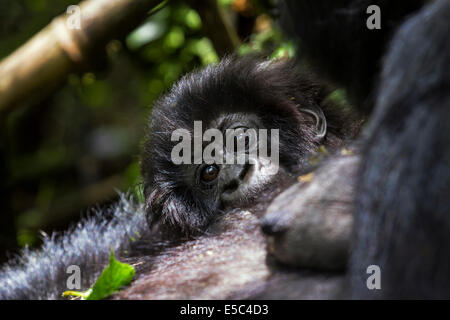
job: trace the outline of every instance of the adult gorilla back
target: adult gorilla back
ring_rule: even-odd
[[[450,298],[450,199],[448,195],[450,188],[450,84],[450,43],[447,38],[450,27],[450,2],[444,0],[428,1],[299,1],[287,0],[285,13],[290,20],[285,25],[292,33],[300,38],[302,47],[308,52],[318,68],[331,79],[345,86],[352,100],[362,112],[370,113],[374,107],[366,133],[366,139],[357,187],[354,235],[350,267],[352,290],[354,298]],[[367,290],[367,267],[371,265],[378,265],[381,269],[381,290]],[[368,5],[378,4],[381,12],[381,29],[369,30],[366,26]]]

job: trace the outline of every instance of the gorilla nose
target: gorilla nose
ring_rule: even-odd
[[[237,190],[247,174],[250,167],[249,163],[244,165],[231,165],[224,168],[222,176],[223,180],[223,193],[230,194]]]
[[[231,193],[235,191],[239,186],[239,182],[235,179],[234,179],[227,184],[224,187],[223,193]]]
[[[279,218],[284,214],[280,213],[280,214],[267,216],[261,219],[261,229],[264,234],[270,236],[279,236],[283,234],[288,229],[288,225],[285,220]]]

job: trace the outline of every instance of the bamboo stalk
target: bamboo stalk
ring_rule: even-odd
[[[27,99],[65,80],[67,74],[80,67],[88,65],[89,61],[99,55],[104,56],[104,47],[110,39],[124,35],[136,27],[148,15],[149,11],[162,0],[87,0],[80,3],[81,17],[80,29],[70,28],[68,22],[70,16],[65,14],[55,18],[52,22],[0,63],[0,114],[10,110]]]

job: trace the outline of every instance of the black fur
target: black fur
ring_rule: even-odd
[[[423,10],[406,21],[395,35],[385,59],[376,101],[376,108],[371,122],[368,142],[363,160],[357,198],[356,243],[351,261],[353,293],[355,297],[370,298],[450,298],[450,99],[450,42],[448,37],[450,28],[450,1],[434,1]],[[362,278],[366,277],[364,266],[378,264],[382,271],[382,291],[368,291]]]
[[[287,15],[292,17],[290,30],[300,37],[301,48],[306,50],[319,68],[333,80],[345,86],[359,109],[369,112],[375,107],[368,129],[357,191],[353,248],[350,265],[351,284],[354,298],[450,298],[450,200],[448,196],[450,188],[450,98],[449,94],[450,46],[448,35],[450,28],[450,4],[447,0],[425,1],[374,1],[356,0],[338,1],[326,0],[302,1],[286,0]],[[382,21],[381,30],[367,30],[366,25],[366,8],[372,4],[380,5]],[[381,266],[381,290],[368,290],[366,286],[366,268],[373,264]]]
[[[349,97],[358,109],[364,112],[369,112],[373,105],[371,97],[381,65],[381,58],[394,31],[403,21],[406,16],[421,7],[425,1],[419,0],[398,1],[394,0],[310,0],[285,0],[282,9],[282,25],[286,31],[294,37],[299,38],[300,52],[308,51],[308,59],[312,61],[317,69],[334,81],[346,87]],[[367,7],[371,5],[378,5],[381,10],[381,29],[369,30],[366,26],[366,20],[369,16],[366,12]]]

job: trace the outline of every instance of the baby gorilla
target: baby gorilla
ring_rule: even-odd
[[[272,198],[294,182],[299,173],[308,166],[308,157],[322,144],[330,150],[338,148],[356,133],[357,127],[353,118],[327,98],[329,92],[310,75],[298,72],[291,61],[263,61],[252,57],[240,58],[230,57],[217,64],[185,76],[154,104],[141,164],[144,183],[145,203],[143,207],[123,200],[113,209],[81,221],[78,225],[62,235],[45,238],[42,249],[35,251],[27,250],[0,270],[0,299],[56,299],[66,290],[67,266],[78,265],[82,272],[82,290],[89,288],[107,263],[111,248],[120,259],[137,264],[136,281],[117,298],[162,298],[289,297],[293,298],[325,296],[323,288],[328,285],[340,292],[341,277],[314,276],[272,272],[265,262],[265,241],[259,229],[258,219],[248,211],[260,216]],[[196,137],[194,121],[202,121],[201,137],[209,128],[215,128],[225,135],[227,129],[241,129],[236,132],[244,133],[251,129],[278,129],[278,144],[279,156],[275,172],[264,156],[239,164],[208,163],[194,160],[192,164],[175,164],[172,155],[173,151],[180,142],[171,135],[178,130]],[[184,149],[180,157],[196,160],[195,151],[189,156]],[[219,158],[235,151],[217,149]],[[246,152],[253,146],[244,143]],[[239,134],[231,140],[243,138]],[[275,152],[275,148],[269,148],[269,153]]]
[[[181,79],[169,93],[156,102],[151,117],[148,139],[146,143],[142,160],[142,172],[144,177],[146,205],[149,215],[149,226],[173,237],[175,233],[181,236],[191,236],[199,233],[221,213],[230,208],[242,208],[264,203],[275,193],[292,183],[299,172],[307,167],[309,157],[321,144],[332,150],[341,146],[345,140],[355,134],[356,128],[351,116],[335,106],[330,99],[325,99],[330,92],[308,74],[295,71],[297,67],[290,61],[271,62],[258,60],[252,57],[241,58],[229,57],[216,66],[209,66],[200,72],[190,74]],[[279,159],[276,164],[261,156],[241,164],[206,163],[199,161],[195,164],[176,165],[171,156],[179,141],[171,136],[175,130],[184,129],[194,137],[194,121],[202,121],[201,136],[210,128],[220,129],[226,140],[226,129],[241,129],[242,134],[235,136],[236,141],[250,129],[279,130],[277,150],[270,150],[272,143],[266,142],[267,148],[273,153],[279,151]],[[219,160],[228,156],[227,149],[219,156]],[[249,139],[247,134],[245,153],[249,154],[248,147]],[[269,134],[266,139],[271,142],[273,137]],[[188,159],[195,157],[183,154]],[[262,145],[257,145],[258,152]]]

